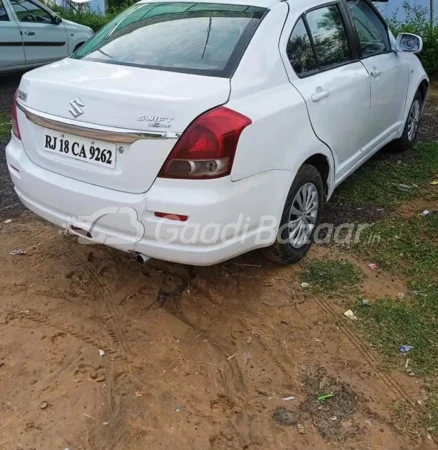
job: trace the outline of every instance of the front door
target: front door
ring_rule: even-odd
[[[43,64],[58,60],[68,56],[68,50],[67,35],[65,27],[63,23],[55,24],[52,16],[48,10],[32,0],[9,0],[17,18],[19,27],[23,37],[25,56],[27,64]]]
[[[327,144],[333,152],[336,164],[336,178],[340,180],[362,157],[361,148],[366,144],[368,123],[370,111],[370,78],[368,73],[360,62],[355,60],[350,40],[347,34],[343,13],[340,5],[336,3],[308,11],[297,21],[287,44],[287,55],[297,77],[291,81],[305,100],[314,131],[320,140]]]
[[[378,145],[401,127],[408,87],[409,71],[408,63],[395,52],[391,47],[387,26],[373,7],[365,0],[348,1],[354,25],[357,31],[361,55],[361,61],[370,75],[371,83],[371,113],[369,125],[370,136],[368,145],[363,151],[371,151]]]
[[[3,0],[0,0],[0,70],[8,69],[23,66],[25,65],[25,57],[21,34],[17,22],[11,20]]]

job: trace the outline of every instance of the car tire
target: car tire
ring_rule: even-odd
[[[408,150],[412,148],[415,144],[417,140],[419,128],[421,120],[421,116],[423,105],[423,98],[420,91],[417,91],[410,108],[404,129],[403,134],[399,139],[394,140],[391,144],[391,149],[399,152]]]
[[[315,231],[320,223],[324,200],[324,184],[320,172],[312,165],[305,164],[299,170],[287,196],[277,236],[276,242],[265,250],[265,255],[272,261],[282,264],[292,264],[296,263],[306,255],[312,245]],[[300,239],[300,227],[304,236]]]

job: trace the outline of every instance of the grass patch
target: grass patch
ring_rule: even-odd
[[[431,383],[426,383],[425,388],[427,392],[428,398],[427,405],[427,409],[428,413],[423,416],[421,423],[431,434],[438,435],[438,384],[435,378]]]
[[[341,293],[356,287],[362,279],[363,274],[358,268],[348,261],[344,260],[316,260],[306,263],[302,276],[304,282],[310,283],[310,289],[315,292],[334,293]]]
[[[418,194],[418,189],[414,188],[408,191],[398,190],[397,185],[402,184],[410,186],[425,184],[438,170],[438,152],[437,145],[433,143],[421,143],[412,151],[396,154],[379,154],[363,166],[343,183],[336,191],[336,203],[345,203],[352,206],[360,206],[367,202],[385,208],[396,203],[407,200]]]
[[[404,221],[394,219],[381,222],[364,231],[362,242],[353,247],[360,254],[380,264],[382,268],[396,273],[402,277],[407,277],[410,281],[410,293],[405,300],[398,302],[391,299],[380,299],[369,308],[360,309],[357,313],[365,319],[364,332],[373,343],[379,346],[385,355],[394,356],[399,354],[400,345],[411,345],[415,347],[409,356],[416,365],[419,373],[429,374],[438,369],[438,213],[427,216],[420,216]],[[368,233],[381,236],[379,245],[366,245]]]
[[[417,277],[421,279],[432,276],[438,272],[438,212],[425,217],[421,216],[405,221],[394,219],[377,223],[372,227],[365,229],[361,235],[361,242],[354,247],[360,255],[380,264],[383,269],[388,269],[412,277]],[[373,245],[366,245],[370,238],[376,236],[380,238],[379,242]]]
[[[427,414],[419,416],[412,414],[412,406],[405,402],[401,401],[397,401],[394,411],[393,418],[401,425],[395,426],[400,432],[405,433],[412,438],[417,439],[419,430],[423,428],[427,430],[427,434],[433,435],[437,433],[438,421],[438,397],[437,393],[438,389],[438,383],[434,380],[433,382],[424,384],[425,394],[427,398],[426,404],[427,408]],[[426,401],[421,399],[422,404]]]
[[[7,113],[0,112],[0,138],[4,138],[9,136],[11,128],[11,114]]]
[[[431,434],[438,435],[438,400],[436,375],[438,371],[438,212],[425,216],[419,215],[406,220],[391,214],[388,218],[378,221],[371,227],[362,232],[360,242],[351,247],[362,258],[378,263],[383,270],[394,273],[408,281],[409,289],[404,299],[400,301],[384,298],[374,301],[369,308],[355,308],[355,314],[361,318],[359,325],[367,339],[379,348],[389,362],[397,362],[401,367],[406,360],[400,357],[400,345],[411,345],[415,347],[408,354],[410,364],[416,375],[425,376],[425,387],[429,393],[424,414],[418,423],[428,429]],[[423,186],[435,178],[438,171],[438,145],[434,143],[422,143],[412,152],[400,156],[400,162],[397,157],[384,160],[374,160],[369,163],[341,187],[337,200],[353,206],[368,203],[385,208],[386,215],[391,206],[419,195]],[[407,192],[396,189],[398,184],[419,186]],[[376,243],[374,236],[380,236],[380,241]],[[430,198],[432,203],[435,194],[431,194]],[[373,237],[373,245],[368,244]]]
[[[402,302],[397,302],[391,299],[383,299],[373,303],[371,307],[357,309],[357,315],[365,320],[364,332],[369,340],[380,348],[383,353],[391,359],[400,354],[400,345],[411,345],[415,348],[409,352],[409,358],[415,366],[415,372],[419,374],[433,374],[438,367],[438,283],[423,281],[415,283],[412,287],[414,293]]]

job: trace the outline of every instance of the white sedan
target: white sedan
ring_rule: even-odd
[[[0,0],[0,73],[31,68],[62,59],[70,55],[92,36],[93,32],[90,28],[61,18],[48,8],[36,0]]]
[[[413,146],[430,83],[415,53],[422,49],[421,37],[404,33],[395,39],[370,0],[335,0],[328,4],[322,0],[229,0],[225,3],[181,3],[170,0],[157,3],[143,1],[126,10],[69,58],[23,75],[13,109],[13,134],[6,150],[9,171],[19,198],[32,212],[84,238],[83,242],[97,242],[134,253],[141,262],[150,257],[194,265],[210,265],[265,246],[268,256],[281,263],[295,263],[309,250],[320,221],[323,206],[338,185],[381,148],[391,142],[402,150]]]

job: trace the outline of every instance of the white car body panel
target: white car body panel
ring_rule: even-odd
[[[305,102],[294,86],[290,84],[287,74],[284,69],[282,60],[277,56],[282,27],[286,20],[289,6],[284,2],[276,3],[263,21],[243,57],[231,81],[232,96],[227,106],[251,117],[255,125],[245,129],[239,141],[239,145],[232,171],[232,179],[236,181],[269,170],[286,170],[293,174],[310,157],[316,154],[323,154],[330,162],[330,166],[334,167],[332,154],[329,148],[314,135],[308,116]],[[284,145],[272,146],[273,134]],[[333,185],[332,172],[328,184],[330,190]],[[300,148],[300,152],[293,151],[296,147]],[[277,24],[277,33],[272,32]]]
[[[371,150],[393,133],[399,129],[402,124],[403,114],[406,102],[406,96],[408,84],[409,63],[394,52],[375,56],[362,60],[362,63],[370,75],[371,87],[371,112],[369,120],[369,129],[373,131],[374,137],[369,136],[368,143],[368,147],[363,150],[367,152]]]
[[[396,134],[397,137],[401,136],[403,129],[405,123],[409,112],[409,105],[411,105],[418,88],[423,81],[429,83],[429,79],[419,59],[415,55],[407,53],[398,53],[398,56],[408,68],[408,82],[406,98],[403,113],[401,120],[401,124]]]
[[[357,62],[336,68],[307,78],[293,80],[294,84],[306,102],[313,129],[318,138],[330,148],[336,150],[335,155],[336,171],[337,177],[341,177],[354,164],[361,159],[362,149],[367,142],[369,129],[362,126],[369,120],[370,110],[370,89],[369,76],[361,63]],[[323,98],[318,98],[319,92],[329,95]]]
[[[57,24],[53,23],[42,23],[27,21],[20,21],[9,0],[1,0],[4,5],[4,9],[8,15],[9,21],[0,21],[0,72],[26,69],[39,66],[62,59],[70,55],[77,46],[85,42],[92,36],[93,32],[90,28],[64,19]],[[33,0],[35,7],[46,11],[48,15],[56,16],[50,9],[37,1]],[[10,44],[2,46],[1,42]],[[11,47],[11,43],[16,44]]]
[[[50,117],[80,126],[99,125],[150,132],[182,133],[197,116],[209,109],[227,102],[230,92],[229,79],[127,67],[67,59],[26,74],[19,88],[31,93],[26,102],[26,106],[39,113],[50,113]],[[100,186],[126,192],[147,192],[177,140],[172,138],[166,139],[139,140],[129,145],[124,145],[124,154],[116,154],[117,170],[87,165],[82,162],[47,153],[41,147],[43,140],[43,128],[25,119],[24,114],[20,112],[23,117],[21,130],[24,147],[30,158],[35,164],[66,176]],[[69,111],[71,99],[80,98],[85,105],[81,116],[74,120]],[[150,128],[147,121],[138,121],[144,115],[170,119],[163,123],[170,128]],[[142,94],[142,88],[148,86],[147,93]],[[49,104],[47,98],[57,99]],[[107,98],[114,98],[108,105]]]
[[[251,250],[271,244],[275,241],[275,231],[270,220],[260,223],[260,214],[276,218],[283,209],[285,199],[277,194],[288,189],[293,179],[293,174],[285,170],[270,171],[236,182],[231,182],[229,177],[207,181],[200,190],[196,181],[158,179],[146,194],[124,193],[77,181],[49,171],[33,164],[23,150],[20,142],[14,136],[8,146],[7,159],[9,167],[19,168],[20,172],[10,169],[11,176],[20,200],[32,211],[49,221],[65,229],[71,221],[72,210],[78,219],[74,221],[85,229],[90,227],[96,218],[96,212],[111,210],[116,211],[123,207],[134,211],[144,228],[144,234],[139,238],[127,214],[108,214],[100,220],[94,229],[93,235],[105,235],[104,244],[126,251],[136,251],[156,258],[184,264],[203,265],[215,264]],[[205,228],[213,223],[218,223],[228,239],[207,245],[196,240],[189,244],[171,240],[173,235],[188,225],[174,221],[161,220],[154,216],[154,211],[171,211],[176,214],[188,214],[200,229]],[[234,237],[233,228],[227,225],[238,224],[240,219],[245,227],[245,240],[240,232]],[[189,238],[193,230],[189,224],[185,235]],[[159,235],[164,242],[157,241],[155,234],[160,225]],[[265,240],[261,244],[256,236],[262,236]],[[248,223],[244,218],[252,218]]]
[[[292,32],[303,11],[292,8],[298,12],[290,13],[280,39],[279,48],[284,65],[291,84],[295,87],[306,103],[309,116],[316,136],[331,149],[337,149],[332,153],[336,167],[336,181],[340,178],[356,163],[362,158],[362,149],[369,140],[370,130],[362,124],[368,121],[371,107],[369,74],[360,62],[349,64],[301,79],[296,75],[288,59],[286,52],[287,43]],[[316,100],[312,99],[320,91],[327,92],[328,96]],[[306,6],[305,10],[312,8],[317,2],[309,2]],[[349,131],[341,134],[338,126],[333,126],[335,121],[344,130]]]
[[[199,265],[214,264],[253,249],[270,245],[274,242],[287,195],[300,167],[310,159],[319,158],[326,162],[325,195],[328,200],[336,186],[388,142],[402,135],[410,105],[421,83],[429,80],[416,55],[395,52],[355,61],[300,79],[292,68],[286,53],[287,42],[297,20],[308,9],[325,4],[320,0],[297,0],[286,2],[267,0],[227,0],[228,4],[257,6],[270,8],[251,40],[231,77],[197,75],[75,59],[66,59],[25,74],[19,88],[26,100],[19,98],[18,121],[22,140],[13,136],[7,147],[7,161],[17,193],[25,205],[37,214],[66,229],[73,215],[80,227],[103,237],[106,245],[174,262]],[[202,114],[222,105],[251,119],[251,124],[244,129],[239,139],[231,173],[221,178],[208,180],[171,179],[158,177],[161,167],[187,127]],[[163,138],[139,139],[123,146],[114,170],[43,151],[44,127],[34,122],[29,114],[81,130],[88,129],[97,136],[103,131],[145,133],[164,133]],[[193,233],[195,228],[206,229],[214,223],[224,229],[224,240],[212,239],[206,243],[198,234],[188,243],[181,238],[181,233]],[[129,208],[141,226],[140,234],[125,213],[105,213],[96,221],[99,211],[117,211],[121,208]],[[186,223],[157,218],[156,211],[189,217]],[[80,115],[73,118],[70,110],[76,98],[82,106]],[[230,226],[243,218],[246,230],[233,233]],[[330,92],[328,96],[313,100],[322,89]],[[151,122],[141,117],[157,117]],[[370,73],[376,70],[381,74],[375,77]],[[164,241],[157,239],[157,228]]]

